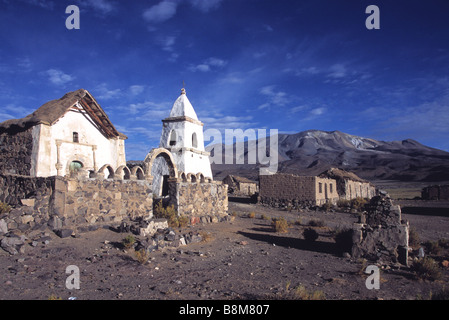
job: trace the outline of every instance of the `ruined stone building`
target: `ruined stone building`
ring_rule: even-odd
[[[73,92],[68,93],[61,98],[47,102],[31,114],[21,119],[8,120],[0,124],[0,172],[10,173],[36,177],[61,176],[67,175],[72,171],[83,168],[87,171],[96,172],[105,165],[117,168],[126,164],[124,141],[127,137],[116,130],[104,111],[87,90],[80,89]]]
[[[370,199],[376,195],[376,187],[367,181],[362,179],[352,172],[348,172],[344,170],[336,168],[332,168],[324,172],[319,175],[321,177],[330,178],[336,180],[337,186],[337,192],[340,199],[344,199],[349,200],[360,197],[361,198],[366,198]]]
[[[228,185],[228,192],[234,195],[249,196],[253,195],[259,191],[258,184],[256,181],[253,181],[243,177],[232,175],[228,175],[222,179],[223,183]]]
[[[434,185],[432,186],[428,186],[422,189],[421,196],[423,200],[449,200],[449,185]]]
[[[333,168],[317,176],[303,176],[288,174],[259,175],[259,198],[261,203],[276,207],[289,207],[319,206],[328,203],[335,204],[340,199],[352,200],[358,197],[367,198],[371,198],[376,195],[376,188],[368,182],[356,176],[355,174],[339,169]]]
[[[202,124],[197,117],[183,90],[181,95],[176,101],[168,118],[164,118],[160,146],[150,151],[141,166],[137,165],[130,168],[126,165],[124,142],[127,137],[117,131],[104,111],[87,90],[81,89],[67,94],[60,99],[48,102],[23,119],[8,120],[0,124],[0,200],[16,207],[26,203],[32,207],[33,223],[50,224],[54,227],[85,228],[104,223],[115,223],[129,219],[151,219],[153,215],[153,197],[162,197],[175,207],[176,213],[192,218],[192,222],[203,221],[207,222],[218,221],[227,216],[227,185],[213,181],[208,153],[204,151]],[[30,225],[22,224],[21,229],[26,230]],[[16,226],[16,222],[12,221],[10,226]]]
[[[327,202],[334,203],[339,199],[336,186],[336,180],[314,176],[299,176],[291,174],[285,174],[280,173],[272,175],[259,175],[259,197],[261,203],[276,207],[288,206],[294,208],[304,206],[319,206]]]

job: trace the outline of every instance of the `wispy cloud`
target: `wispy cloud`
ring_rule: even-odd
[[[114,99],[119,97],[123,94],[121,89],[110,89],[106,83],[101,83],[94,89],[95,93],[95,97],[100,100],[105,100]]]
[[[189,65],[188,69],[193,72],[199,71],[203,72],[207,72],[211,71],[212,68],[223,68],[228,63],[225,60],[213,57],[207,59],[200,64],[196,65]]]
[[[193,7],[205,13],[209,12],[209,11],[217,9],[221,4],[222,2],[222,0],[190,0],[189,2],[191,3]]]
[[[173,17],[176,13],[178,2],[176,1],[165,0],[145,10],[143,14],[143,18],[148,22],[153,23],[160,23],[168,20]]]
[[[158,24],[166,21],[170,19],[176,15],[178,5],[184,1],[180,0],[163,0],[157,4],[150,7],[143,12],[143,17],[146,22],[154,24]],[[194,8],[204,13],[207,13],[220,7],[222,0],[185,0],[184,2],[188,3]]]
[[[131,85],[129,88],[130,93],[134,96],[137,95],[141,94],[144,91],[145,87],[144,85]]]
[[[276,86],[274,85],[268,85],[270,86],[265,86],[260,89],[259,92],[264,96],[268,98],[268,101],[260,105],[259,105],[258,109],[260,110],[270,108],[271,106],[276,107],[281,107],[286,105],[292,100],[288,97],[286,92],[276,90]]]
[[[108,14],[114,11],[115,11],[116,7],[115,4],[108,0],[84,0],[83,4],[93,9],[98,13],[104,14]]]
[[[47,75],[50,82],[55,85],[60,86],[64,85],[74,80],[75,78],[74,76],[67,74],[62,71],[58,69],[50,69],[44,72]]]

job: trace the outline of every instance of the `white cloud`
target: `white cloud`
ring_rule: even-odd
[[[69,82],[74,80],[75,78],[72,76],[63,72],[63,71],[56,69],[50,69],[45,72],[45,73],[48,77],[51,83],[55,85],[64,85]]]
[[[278,106],[279,107],[284,106],[290,102],[290,99],[285,92],[281,91],[275,91],[275,87],[274,85],[271,85],[260,88],[260,92],[261,94],[268,97],[269,101],[258,107],[258,109],[264,109],[272,105],[274,106]]]
[[[208,72],[211,71],[211,67],[214,67],[221,68],[227,65],[227,61],[218,58],[212,57],[207,59],[202,63],[195,66],[193,65],[189,66],[188,69],[193,72],[198,71],[204,72]]]
[[[144,91],[145,87],[146,86],[140,85],[133,85],[129,87],[129,90],[132,95],[138,95]]]
[[[112,12],[113,10],[114,12],[115,7],[110,1],[106,0],[86,0],[85,4],[90,7],[97,11],[102,13],[103,14],[107,14]]]
[[[222,0],[190,0],[190,2],[194,8],[195,8],[205,13],[218,8],[221,4]]]
[[[333,64],[329,69],[329,73],[327,76],[331,78],[337,79],[346,77],[347,75],[347,71],[346,67],[342,64]]]
[[[174,36],[167,36],[163,37],[159,37],[157,41],[161,46],[164,51],[172,52],[174,50],[173,46],[174,47],[176,41],[176,37]]]
[[[174,1],[164,0],[158,4],[153,6],[148,9],[144,11],[143,15],[144,19],[148,22],[155,23],[160,23],[170,19],[176,14],[177,7],[178,3]]]
[[[152,23],[161,23],[166,21],[170,19],[175,16],[177,11],[177,7],[183,0],[164,0],[159,3],[147,9],[143,13],[143,17],[147,22]],[[184,0],[188,3],[194,8],[204,13],[207,13],[213,10],[218,8],[221,4],[222,0]],[[154,31],[154,28],[150,28],[149,31]]]
[[[105,100],[117,98],[117,97],[121,96],[122,92],[121,89],[109,89],[106,83],[102,83],[95,88],[96,98],[101,100]]]

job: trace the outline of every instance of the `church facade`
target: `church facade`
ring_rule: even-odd
[[[0,145],[2,150],[0,161],[0,172],[37,177],[62,176],[68,175],[72,172],[82,169],[86,172],[96,173],[104,166],[110,166],[116,168],[126,165],[125,148],[124,140],[128,138],[116,130],[104,111],[88,91],[83,89],[67,93],[60,99],[49,101],[25,118],[8,120],[0,124]]]

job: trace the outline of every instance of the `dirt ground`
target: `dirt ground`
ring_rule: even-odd
[[[414,299],[427,299],[448,284],[449,274],[447,268],[441,267],[443,278],[437,281],[417,280],[412,270],[404,266],[381,267],[380,290],[367,289],[365,283],[367,276],[363,271],[369,263],[341,256],[338,252],[331,231],[349,225],[358,219],[351,213],[314,211],[302,212],[287,212],[252,204],[230,202],[229,212],[236,215],[235,221],[186,227],[209,235],[205,241],[175,248],[168,248],[150,253],[150,260],[145,264],[139,263],[132,249],[126,251],[119,244],[127,234],[105,229],[84,233],[78,237],[60,238],[50,232],[51,239],[49,243],[27,248],[24,253],[12,256],[0,249],[0,300],[47,299],[107,300],[154,300],[283,299],[296,297],[290,294],[299,286],[303,286],[308,293],[320,293],[319,297],[329,300]],[[428,215],[423,210],[422,214],[403,214],[403,219],[410,220],[410,225],[416,229],[422,242],[429,240],[449,239],[449,215]],[[319,233],[319,237],[313,244],[304,240],[302,233],[312,219],[324,220],[324,226],[314,228]],[[263,219],[262,214],[266,217],[284,217],[293,223],[287,233],[274,233],[270,220]],[[65,272],[69,265],[76,265],[80,271],[80,289],[66,289],[66,279],[71,275]],[[449,259],[449,251],[440,252],[440,259]],[[254,219],[245,216],[251,212],[255,213]]]

